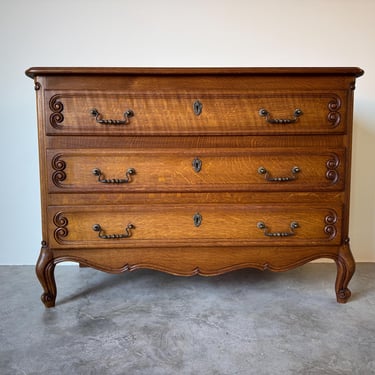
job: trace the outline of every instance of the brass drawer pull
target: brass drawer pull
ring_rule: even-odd
[[[271,114],[265,109],[261,109],[259,110],[259,114],[261,117],[265,117],[267,122],[270,124],[289,124],[297,122],[298,119],[303,113],[301,109],[295,109],[293,116],[295,116],[293,118],[289,119],[285,119],[271,118]]]
[[[96,122],[100,124],[109,125],[125,125],[129,123],[130,122],[129,118],[134,116],[134,112],[130,109],[124,112],[124,120],[117,120],[107,119],[109,120],[102,119],[102,116],[99,111],[95,108],[92,108],[90,112],[93,117],[95,117]]]
[[[290,223],[290,231],[288,232],[269,232],[269,230],[265,223],[263,222],[258,222],[257,224],[257,228],[264,231],[264,235],[270,237],[286,237],[295,235],[295,234],[294,230],[298,228],[299,226],[300,225],[296,222],[294,221]]]
[[[121,234],[113,234],[109,235],[105,234],[105,231],[101,228],[100,224],[94,224],[92,228],[93,230],[94,231],[99,232],[98,237],[102,239],[117,239],[128,238],[132,236],[132,234],[131,230],[136,228],[135,227],[133,224],[129,223],[125,228],[125,233]]]
[[[291,170],[292,176],[288,177],[272,177],[267,169],[263,167],[259,167],[258,169],[258,173],[265,176],[265,180],[272,182],[285,182],[294,180],[298,177],[295,175],[300,172],[300,168],[298,166],[294,166]]]
[[[113,184],[118,184],[129,183],[132,181],[131,176],[136,174],[136,172],[134,168],[129,168],[126,173],[126,178],[124,179],[105,179],[103,174],[99,168],[96,168],[92,170],[92,173],[96,176],[98,176],[98,182],[102,183]]]

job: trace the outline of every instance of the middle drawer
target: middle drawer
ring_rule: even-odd
[[[54,193],[67,191],[76,192],[149,192],[214,191],[292,191],[297,189],[307,191],[337,191],[343,189],[345,181],[345,149],[318,150],[307,148],[279,149],[190,149],[146,150],[142,149],[124,150],[87,149],[83,150],[47,150],[49,185],[49,191]]]

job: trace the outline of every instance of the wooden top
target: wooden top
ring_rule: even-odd
[[[240,67],[188,68],[165,68],[159,67],[155,68],[125,67],[33,67],[28,69],[25,73],[28,77],[33,78],[37,76],[56,75],[156,75],[177,75],[181,74],[186,75],[208,75],[212,74],[219,75],[275,75],[346,75],[358,77],[363,75],[364,71],[357,67],[278,67],[266,68],[262,67],[244,68]]]

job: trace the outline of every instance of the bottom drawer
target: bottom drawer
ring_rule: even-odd
[[[242,246],[255,245],[259,246],[306,245],[340,245],[342,216],[342,206],[330,207],[323,206],[289,205],[268,206],[262,205],[196,205],[190,205],[120,206],[86,207],[77,206],[71,207],[49,207],[48,211],[49,221],[49,243],[52,248],[68,247],[73,248],[108,248],[190,246]]]

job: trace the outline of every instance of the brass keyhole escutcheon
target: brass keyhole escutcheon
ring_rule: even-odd
[[[198,227],[201,225],[202,221],[202,216],[198,213],[196,213],[193,217],[194,224],[197,228]]]
[[[202,167],[202,162],[197,156],[192,162],[192,164],[194,171],[198,173],[199,172],[201,171]]]
[[[193,104],[193,108],[195,115],[199,116],[202,113],[203,105],[199,100],[196,100]]]

